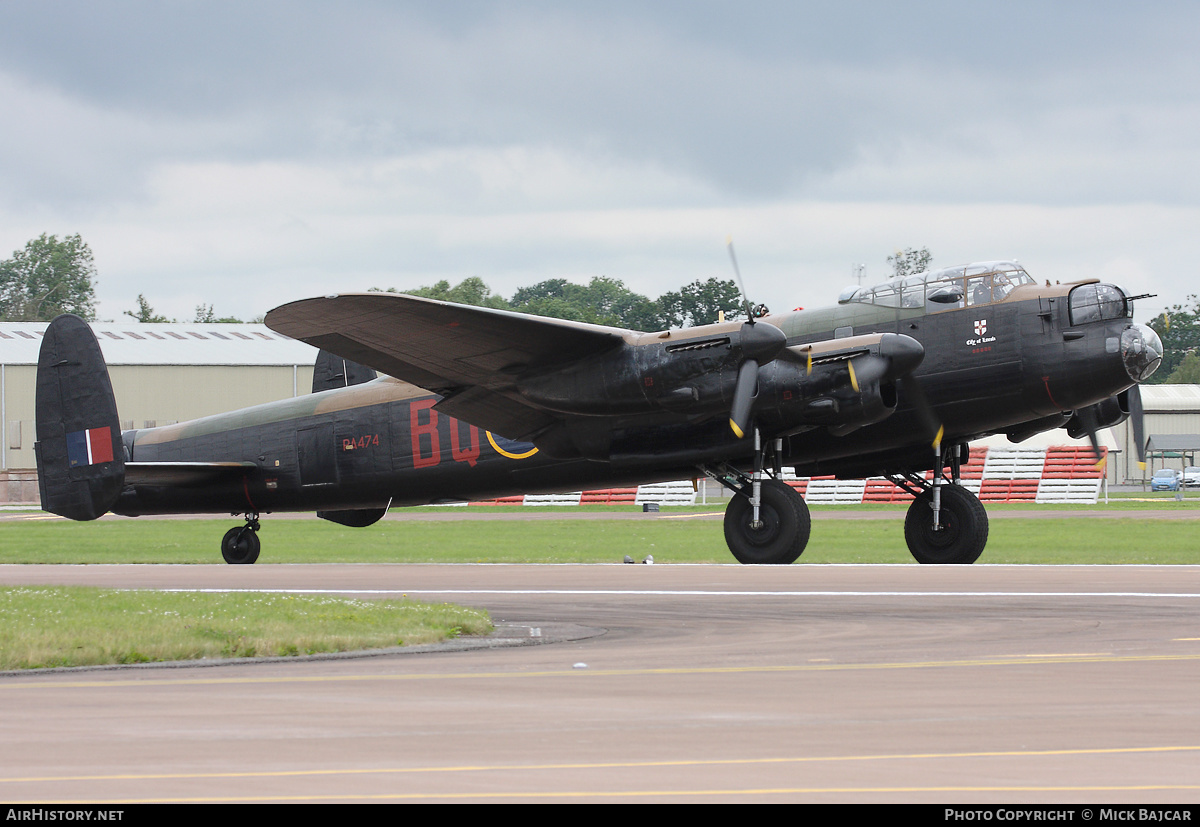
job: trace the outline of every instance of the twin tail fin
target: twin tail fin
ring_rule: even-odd
[[[36,381],[36,440],[35,449],[42,509],[75,520],[94,520],[112,508],[124,487],[125,457],[115,399],[104,358],[90,326],[77,316],[63,314],[49,324],[41,344]]]

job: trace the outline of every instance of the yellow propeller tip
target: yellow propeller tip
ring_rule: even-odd
[[[744,433],[731,418],[729,421],[730,426],[736,437],[740,439],[744,437]]]
[[[860,391],[853,366],[853,362],[848,362],[847,364],[851,386],[856,393]]]
[[[932,447],[936,450],[940,449],[940,447],[944,434],[944,426],[939,426],[937,433],[932,443]]]
[[[1098,471],[1102,471],[1106,468],[1107,457],[1103,457],[1094,464],[1094,466]]]

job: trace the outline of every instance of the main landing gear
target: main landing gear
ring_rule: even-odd
[[[892,482],[913,494],[915,498],[908,510],[905,522],[905,538],[911,554],[921,564],[972,564],[979,558],[987,542],[989,525],[985,508],[976,496],[959,484],[960,453],[955,449],[950,457],[953,480],[948,480],[937,471],[932,482],[911,473],[890,477]]]
[[[782,440],[774,440],[771,446],[772,471],[768,474],[764,469],[767,457],[756,428],[754,471],[749,475],[729,465],[705,466],[700,470],[735,494],[726,509],[724,527],[727,544],[735,558],[743,564],[790,564],[800,557],[809,540],[811,523],[807,505],[797,491],[780,480],[781,472],[780,459]]]
[[[221,551],[223,559],[229,564],[254,564],[259,557],[261,546],[257,533],[261,529],[257,513],[247,513],[245,525],[232,527],[224,536],[221,542]]]
[[[727,464],[700,467],[704,474],[734,493],[724,516],[725,539],[734,557],[743,564],[790,564],[799,558],[809,541],[811,522],[807,506],[800,494],[781,480],[782,441],[777,439],[764,448],[756,430],[754,471],[749,474]],[[905,516],[905,539],[912,556],[922,564],[970,564],[977,560],[986,546],[989,528],[988,517],[978,498],[960,484],[960,466],[967,456],[966,445],[952,445],[947,452],[938,453],[938,471],[931,481],[911,471],[889,477],[891,481],[916,497]],[[941,471],[948,464],[952,474],[948,480]]]

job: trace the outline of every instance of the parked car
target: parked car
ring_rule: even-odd
[[[1163,468],[1155,471],[1151,479],[1151,491],[1175,491],[1179,490],[1180,484],[1180,477],[1179,472],[1169,468]]]
[[[1194,466],[1189,466],[1184,469],[1183,474],[1183,481],[1186,486],[1190,488],[1196,487],[1200,487],[1200,467]]]

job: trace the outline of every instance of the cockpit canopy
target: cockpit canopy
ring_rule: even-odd
[[[1085,284],[1072,289],[1069,295],[1070,324],[1078,325],[1091,322],[1132,316],[1132,306],[1122,291],[1113,285],[1103,284]]]
[[[999,261],[977,263],[940,269],[891,280],[872,288],[853,286],[843,291],[838,299],[839,304],[862,303],[888,307],[924,309],[928,312],[994,302],[1003,299],[1015,286],[1037,282],[1016,262]]]

